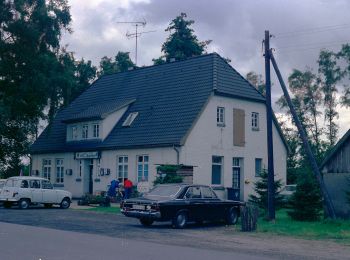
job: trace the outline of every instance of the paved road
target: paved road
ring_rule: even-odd
[[[90,237],[85,234],[101,236],[101,247],[104,240],[120,245],[121,241],[136,244],[141,247],[145,247],[145,243],[151,243],[153,248],[173,246],[178,247],[189,247],[193,253],[203,249],[213,252],[227,253],[232,256],[241,255],[253,259],[257,257],[273,259],[350,259],[350,248],[331,242],[310,241],[283,237],[269,236],[262,234],[248,234],[237,231],[235,227],[218,224],[208,224],[203,226],[191,225],[185,230],[172,229],[169,223],[156,224],[147,229],[141,226],[137,220],[125,217],[120,214],[105,214],[81,210],[63,210],[55,208],[49,209],[40,208],[24,210],[0,208],[0,227],[6,223],[53,229],[64,231],[71,231],[78,232],[71,236],[75,237],[80,233],[86,233],[80,235]],[[73,239],[72,244],[77,252],[82,249],[80,242]],[[47,243],[40,243],[53,249],[55,241],[46,239],[42,237]],[[18,244],[20,236],[14,235],[12,243]],[[0,243],[0,253],[5,245]],[[114,247],[105,247],[110,251]],[[0,256],[0,259],[7,259]]]
[[[163,259],[171,260],[186,259],[194,259],[209,260],[214,259],[231,260],[235,259],[248,260],[268,260],[269,258],[245,254],[185,247],[158,244],[127,239],[107,237],[99,235],[89,234],[35,227],[4,223],[0,223],[1,230],[0,233],[0,258],[8,260],[28,259],[43,260],[65,260],[69,259],[80,260],[116,259],[131,260],[140,259],[144,260]]]

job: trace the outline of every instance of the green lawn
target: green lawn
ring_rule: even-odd
[[[276,223],[271,223],[267,221],[262,218],[259,219],[258,226],[258,232],[268,233],[280,235],[290,236],[308,239],[328,239],[343,243],[350,244],[350,220],[338,220],[334,221],[330,220],[325,220],[317,222],[305,222],[295,221],[291,219],[288,215],[286,210],[279,210],[276,215]]]
[[[84,209],[84,210],[97,212],[104,213],[120,213],[120,208],[118,207],[92,207],[88,209]]]

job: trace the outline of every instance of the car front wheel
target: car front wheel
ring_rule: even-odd
[[[229,209],[227,213],[226,219],[226,223],[229,225],[235,225],[237,223],[238,219],[238,213],[236,208],[233,207]]]
[[[30,204],[29,200],[27,199],[21,199],[19,202],[19,208],[22,209],[28,209]]]
[[[70,206],[70,200],[68,198],[64,198],[61,203],[60,206],[62,209],[68,209]]]
[[[153,220],[147,219],[140,219],[140,223],[144,226],[151,226],[153,224]]]
[[[187,223],[187,213],[182,211],[183,212],[178,212],[173,220],[172,225],[173,223],[173,227],[180,229],[182,229],[186,227]]]

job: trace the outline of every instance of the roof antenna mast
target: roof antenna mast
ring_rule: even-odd
[[[130,24],[134,26],[135,26],[135,33],[131,33],[127,32],[126,35],[127,38],[130,39],[135,38],[135,64],[137,67],[137,62],[138,44],[138,38],[143,34],[148,33],[155,32],[155,30],[150,31],[146,31],[138,32],[138,27],[140,26],[145,27],[146,23],[145,18],[144,21],[132,21],[120,22],[116,22],[119,24]]]

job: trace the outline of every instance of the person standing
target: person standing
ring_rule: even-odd
[[[133,184],[132,181],[131,181],[127,178],[125,178],[124,183],[124,199],[129,199],[131,195],[132,191]]]

